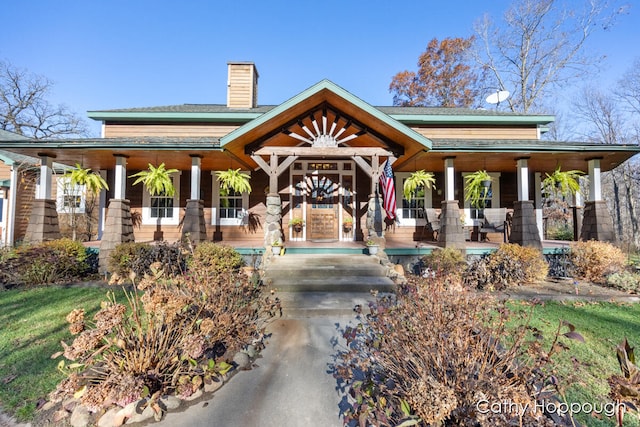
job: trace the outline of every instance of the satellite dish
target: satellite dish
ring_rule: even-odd
[[[486,97],[486,102],[490,104],[499,104],[504,101],[509,97],[510,93],[509,91],[503,90],[502,90],[494,92]]]

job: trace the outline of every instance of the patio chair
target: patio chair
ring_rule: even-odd
[[[436,209],[430,208],[424,208],[423,211],[425,221],[425,225],[423,227],[421,235],[421,241],[426,231],[428,233],[433,241],[437,241],[437,236],[440,229],[440,222],[438,214]]]
[[[480,227],[479,231],[481,234],[481,240],[489,240],[486,233],[503,233],[503,242],[507,242],[506,228],[507,230],[507,212],[506,208],[488,208],[483,211],[484,218]]]

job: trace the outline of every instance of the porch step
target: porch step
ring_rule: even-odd
[[[343,316],[356,317],[354,309],[357,305],[362,306],[362,313],[369,313],[369,302],[376,300],[370,293],[356,292],[280,292],[277,294],[281,301],[283,314],[282,318],[305,318],[323,316]]]
[[[344,292],[367,293],[372,290],[387,292],[393,290],[394,286],[393,281],[385,276],[385,270],[379,263],[376,258],[365,255],[303,254],[287,254],[279,257],[275,257],[265,272],[265,281],[278,291],[283,292]]]

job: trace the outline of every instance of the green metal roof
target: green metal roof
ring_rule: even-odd
[[[477,152],[481,151],[494,152],[525,152],[529,151],[534,152],[591,152],[589,151],[598,152],[604,151],[615,152],[640,152],[640,145],[622,144],[618,145],[614,144],[601,144],[590,142],[575,142],[544,140],[518,139],[484,139],[480,140],[474,139],[440,139],[432,139],[433,145],[431,152]]]
[[[26,142],[20,141],[15,141],[7,142],[7,148],[33,148],[34,146],[43,149],[65,148],[72,149],[129,149],[160,150],[187,150],[220,149],[219,138],[209,137],[191,138],[169,137],[120,137],[118,138],[102,138],[39,140]]]
[[[417,141],[426,147],[431,149],[431,141],[427,138],[394,119],[377,108],[372,106],[331,81],[325,79],[307,89],[252,121],[244,125],[221,138],[221,147],[242,135],[259,126],[263,125],[273,118],[291,108],[297,104],[323,90],[328,90],[349,102],[384,123],[400,132]]]
[[[108,121],[174,121],[178,122],[195,121],[246,123],[278,107],[274,105],[263,105],[255,108],[243,109],[229,108],[221,104],[184,104],[176,105],[120,109],[89,111],[87,116],[95,120]],[[554,121],[554,116],[550,115],[523,114],[482,109],[430,107],[370,106],[404,124],[510,124],[546,125]],[[350,97],[356,97],[349,93]]]

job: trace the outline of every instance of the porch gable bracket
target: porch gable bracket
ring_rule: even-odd
[[[251,157],[255,160],[254,156],[265,156],[274,154],[280,156],[291,156],[312,157],[316,156],[329,157],[352,157],[357,156],[370,157],[376,155],[380,157],[393,157],[394,153],[386,149],[377,147],[263,147],[253,153]]]

